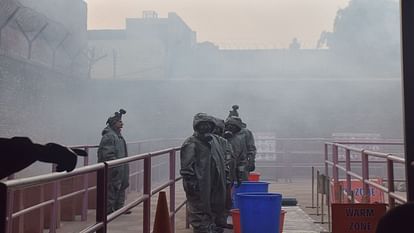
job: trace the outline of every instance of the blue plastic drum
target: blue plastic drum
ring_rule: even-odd
[[[237,195],[240,212],[241,232],[246,233],[279,233],[280,221],[276,221],[280,219],[281,207],[282,195],[277,193],[241,193]]]
[[[234,187],[232,199],[233,199],[233,208],[239,208],[238,205],[237,194],[242,193],[259,192],[263,192],[267,193],[269,184],[268,182],[252,181],[243,181],[239,187]]]

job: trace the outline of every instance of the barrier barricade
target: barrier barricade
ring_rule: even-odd
[[[395,192],[394,185],[394,163],[405,164],[405,160],[402,158],[392,154],[373,151],[357,148],[343,144],[335,143],[325,143],[325,174],[329,174],[329,167],[331,167],[331,172],[332,176],[331,185],[336,188],[334,193],[340,192],[340,196],[334,198],[336,202],[342,195],[345,199],[340,201],[343,202],[348,203],[352,201],[363,203],[371,203],[371,190],[378,190],[380,201],[385,193],[388,197],[388,203],[390,208],[394,207],[396,202],[404,203],[408,201],[406,198]],[[386,179],[387,185],[383,186],[381,181],[373,179],[375,177],[370,177],[369,171],[370,171],[369,163],[381,163],[386,164],[387,175]],[[361,165],[360,175],[359,173],[351,169],[351,164],[357,164]],[[357,190],[352,187],[353,182],[360,182],[360,187],[358,187],[358,193],[363,195],[356,195]],[[359,160],[353,160],[351,157],[351,152],[360,154]],[[344,160],[339,160],[339,150],[345,151]],[[340,180],[339,175],[339,171],[342,171],[345,175],[345,180]],[[399,145],[402,143],[396,142],[388,142],[387,145]],[[329,159],[329,147],[331,147],[331,159]],[[370,161],[370,158],[376,158],[376,161]],[[385,144],[384,142],[375,144]],[[352,144],[356,144],[356,142],[352,142]]]
[[[150,202],[153,195],[166,188],[170,187],[170,216],[172,224],[172,229],[175,229],[174,225],[175,221],[175,214],[185,205],[185,201],[176,207],[175,200],[175,183],[181,179],[181,177],[176,177],[176,151],[181,149],[177,147],[164,150],[130,156],[125,158],[92,165],[85,166],[68,173],[55,173],[27,178],[11,180],[0,182],[0,232],[12,233],[15,230],[22,231],[29,228],[36,229],[32,232],[43,232],[45,225],[53,233],[59,225],[59,211],[62,215],[65,209],[69,213],[68,218],[73,219],[73,215],[85,215],[86,220],[87,203],[94,199],[96,200],[96,210],[95,223],[81,230],[82,233],[93,232],[107,232],[107,224],[115,219],[130,209],[142,203],[144,208],[143,221],[143,233],[150,233],[150,217],[151,213]],[[122,208],[106,216],[106,200],[107,184],[106,175],[108,170],[112,167],[117,166],[139,160],[144,162],[143,174],[144,180],[144,194],[140,197],[127,204]],[[168,181],[151,190],[151,158],[155,157],[160,155],[167,155],[169,158],[170,172]],[[53,188],[53,197],[48,196],[44,196],[44,187]],[[44,213],[47,213],[49,224],[44,224]],[[89,198],[94,190],[101,195]],[[34,191],[28,192],[23,190],[32,187],[36,187]],[[96,189],[91,187],[94,183],[89,180],[96,180]],[[66,200],[69,202],[67,210],[63,204]],[[29,222],[29,215],[34,216],[34,220]],[[59,187],[67,183],[67,189]],[[30,195],[30,198],[25,198],[24,195]],[[29,201],[34,201],[34,203],[24,203]]]

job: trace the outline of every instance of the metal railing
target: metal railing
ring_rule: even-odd
[[[331,167],[333,185],[338,184],[339,182],[339,172],[342,171],[345,175],[345,188],[340,192],[345,196],[348,201],[354,200],[351,185],[351,179],[356,179],[362,182],[362,203],[370,203],[370,187],[378,189],[388,195],[388,203],[390,208],[393,208],[396,204],[396,202],[403,203],[407,202],[407,198],[402,196],[395,192],[395,187],[394,183],[395,179],[394,172],[395,164],[405,164],[404,158],[399,157],[395,154],[378,152],[354,147],[346,144],[360,144],[371,145],[375,144],[380,145],[403,145],[403,142],[394,141],[390,142],[343,142],[339,143],[331,142],[326,142],[324,145],[324,153],[325,175],[329,175],[329,167]],[[370,179],[370,164],[377,164],[379,163],[386,164],[387,177],[386,182],[386,187],[371,180]],[[359,173],[351,168],[351,164],[361,164],[361,171]],[[351,153],[360,153],[360,160],[351,160]],[[345,153],[344,160],[339,160],[339,150],[343,150]],[[370,158],[376,158],[373,162]],[[331,160],[329,159],[331,154]]]
[[[176,176],[176,152],[181,148],[177,147],[135,155],[120,159],[105,162],[92,165],[88,165],[88,156],[84,160],[84,166],[68,173],[55,173],[26,178],[5,181],[0,183],[0,232],[12,233],[13,219],[35,210],[51,205],[49,232],[56,232],[56,225],[60,201],[79,195],[83,195],[82,206],[81,220],[86,220],[88,206],[88,194],[91,190],[96,189],[96,220],[94,224],[87,227],[80,231],[81,233],[94,232],[107,232],[107,224],[129,210],[143,203],[143,233],[149,233],[151,228],[150,224],[151,206],[151,197],[155,194],[169,186],[170,192],[170,211],[171,227],[174,233],[175,214],[185,205],[186,201],[184,201],[176,207],[175,200],[175,183],[183,178]],[[120,209],[108,215],[106,214],[107,200],[107,178],[108,170],[114,167],[142,160],[144,164],[143,170],[144,186],[143,195],[138,198],[133,200]],[[33,186],[42,185],[47,183],[53,183],[52,199],[45,201],[41,200],[38,204],[14,212],[14,191]],[[151,159],[161,155],[168,155],[169,159],[169,177],[168,181],[151,190],[151,172],[152,170]],[[73,177],[83,175],[83,186],[81,190],[75,191],[64,195],[60,195],[60,181]],[[88,174],[96,172],[96,187],[89,187],[88,182]],[[88,152],[91,148],[99,147],[95,145],[83,145],[81,146],[74,146],[71,148],[80,148],[84,149]],[[140,142],[138,142],[128,144],[135,144]]]

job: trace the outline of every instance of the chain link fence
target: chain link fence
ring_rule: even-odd
[[[43,14],[15,0],[0,0],[0,50],[2,55],[10,56],[14,56],[47,66],[54,69],[77,76],[80,75],[86,76],[87,58],[84,54],[87,49],[86,45],[86,41],[82,41],[81,36],[76,33],[71,31],[60,22],[55,21]],[[75,73],[82,69],[84,73]]]

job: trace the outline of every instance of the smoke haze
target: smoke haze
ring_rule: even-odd
[[[273,132],[278,137],[330,137],[335,133],[369,133],[380,134],[382,138],[402,138],[402,116],[398,3],[392,0],[357,0],[332,2],[320,0],[315,6],[332,9],[323,16],[311,22],[316,13],[304,14],[310,1],[283,1],[271,3],[263,1],[255,2],[255,8],[247,1],[230,1],[222,5],[215,1],[210,8],[204,8],[207,2],[181,1],[189,5],[180,9],[161,1],[136,1],[124,11],[117,11],[92,0],[86,2],[63,0],[22,1],[0,0],[0,33],[0,133],[1,137],[27,136],[40,143],[52,141],[68,145],[98,144],[107,118],[121,108],[126,109],[123,133],[128,142],[154,138],[182,138],[192,134],[192,117],[200,111],[225,119],[232,105],[239,104],[241,117],[253,132]],[[219,28],[219,13],[239,22],[232,28],[227,27]],[[219,41],[240,41],[225,47]],[[275,20],[269,15],[287,16],[284,20]],[[140,15],[140,10],[158,10],[160,14],[150,11]],[[293,9],[281,15],[276,12],[282,9]],[[144,9],[157,3],[160,9]],[[201,9],[213,16],[207,17],[200,14]],[[94,30],[87,31],[86,18]],[[129,16],[124,27],[118,22]],[[216,18],[209,9],[218,10]],[[284,45],[270,48],[264,44]],[[271,4],[271,9],[258,8]],[[99,10],[106,13],[98,17]],[[324,21],[315,26],[317,20]]]

